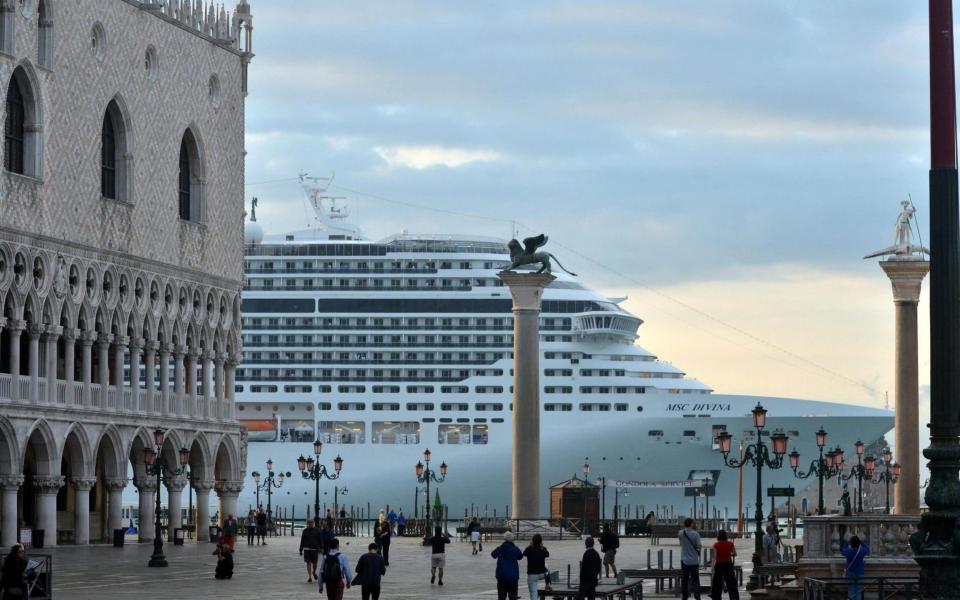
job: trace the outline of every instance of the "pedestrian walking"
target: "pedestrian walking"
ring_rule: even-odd
[[[237,520],[232,513],[228,513],[227,517],[224,521],[222,531],[225,545],[232,553],[235,549],[236,538],[239,527]]]
[[[717,535],[717,541],[713,544],[714,554],[712,564],[711,597],[714,600],[721,600],[723,587],[726,586],[730,600],[739,600],[738,582],[735,573],[733,560],[736,555],[736,550],[733,542],[729,540],[726,530],[720,530]]]
[[[387,520],[390,526],[391,534],[395,532],[395,528],[397,520],[397,513],[391,508],[387,515]]]
[[[498,600],[517,600],[518,596],[519,566],[518,561],[522,559],[524,555],[514,543],[514,534],[509,530],[504,533],[504,542],[492,551],[491,556],[497,560],[495,575],[497,582],[497,594]]]
[[[362,600],[378,600],[380,595],[381,583],[381,578],[386,572],[386,565],[382,557],[377,552],[376,544],[372,543],[368,545],[368,552],[360,557],[356,566],[356,574],[353,584],[361,586],[361,592]]]
[[[256,512],[251,508],[246,519],[247,543],[249,545],[253,545],[257,529],[256,522]]]
[[[266,545],[265,537],[267,533],[268,521],[267,515],[260,504],[256,517],[258,545]]]
[[[442,586],[445,563],[445,546],[450,543],[449,537],[443,533],[441,527],[437,526],[434,531],[434,535],[427,540],[431,548],[431,574],[430,583],[433,584],[439,573],[439,580],[438,585]]]
[[[682,600],[688,600],[691,590],[695,599],[700,600],[699,561],[702,548],[701,540],[693,525],[693,518],[685,518],[684,523],[684,528],[680,530],[678,536],[681,548],[681,590]]]
[[[308,583],[312,583],[317,576],[317,571],[320,554],[323,548],[323,540],[320,529],[316,525],[315,519],[307,519],[305,527],[301,535],[299,554],[303,557],[308,574]]]
[[[385,566],[389,566],[389,555],[392,538],[392,533],[390,523],[386,523],[380,527],[379,541],[381,553]]]
[[[550,586],[549,572],[545,560],[549,557],[549,553],[543,544],[542,536],[538,533],[533,535],[530,545],[524,549],[523,554],[527,561],[527,582],[531,600],[537,597],[537,582],[542,579],[546,581],[546,586],[548,590]]]
[[[402,510],[402,508],[399,512],[397,519],[397,531],[399,536],[404,536],[406,532],[406,520]]]
[[[27,598],[28,590],[26,570],[27,566],[27,560],[25,554],[25,548],[20,544],[14,544],[11,548],[10,552],[3,561],[2,570],[0,574],[0,591],[3,599],[12,598]]]
[[[382,524],[378,522],[374,523],[373,530],[373,542],[377,547],[377,552],[382,555],[382,541],[380,535],[382,528]]]
[[[604,527],[600,539],[601,551],[603,554],[602,564],[603,563],[605,577],[610,578],[609,572],[611,567],[615,578],[617,575],[617,568],[615,564],[616,554],[619,547],[619,536],[612,530],[608,522]]]
[[[780,558],[779,549],[780,541],[776,526],[772,525],[768,525],[762,540],[763,553],[762,564],[772,564],[780,562]]]
[[[324,520],[320,531],[321,537],[321,551],[322,555],[326,555],[330,548],[330,544],[336,536],[332,524],[329,520]]]
[[[869,547],[864,543],[860,539],[857,535],[852,535],[848,540],[844,540],[841,547],[841,552],[846,559],[845,575],[847,582],[847,596],[848,600],[863,600],[863,585],[862,581],[865,570],[865,558],[870,552]]]
[[[233,555],[233,551],[223,543],[219,541],[213,553],[217,558],[217,563],[215,569],[215,579],[231,579],[233,574],[234,566]]]
[[[645,518],[646,522],[647,534],[652,535],[653,533],[654,526],[656,523],[656,516],[654,511],[649,511]]]
[[[602,561],[600,556],[594,548],[594,540],[592,536],[588,536],[584,541],[586,549],[581,559],[580,570],[580,578],[578,592],[575,600],[595,600],[596,588],[599,582],[602,566]]]
[[[480,532],[481,528],[477,517],[473,517],[467,527],[467,531],[472,547],[472,554],[475,555],[479,554],[478,548],[478,544],[480,540]]]
[[[339,550],[339,541],[336,537],[329,542],[330,548],[323,558],[320,569],[319,590],[321,594],[326,590],[327,600],[342,600],[344,591],[350,587],[353,577],[347,558]]]

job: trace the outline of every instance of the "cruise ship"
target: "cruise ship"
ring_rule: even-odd
[[[435,469],[444,460],[450,471],[438,490],[451,515],[504,513],[509,508],[511,479],[512,301],[497,274],[510,264],[506,241],[473,235],[419,235],[404,233],[373,242],[350,220],[347,206],[325,195],[320,181],[305,179],[303,188],[312,216],[303,230],[267,236],[256,219],[256,202],[245,227],[245,283],[242,302],[243,360],[236,373],[237,416],[248,430],[248,471],[262,470],[270,458],[276,471],[293,473],[273,495],[273,504],[303,506],[314,503],[314,484],[297,473],[297,458],[311,455],[315,438],[323,442],[321,461],[332,471],[334,457],[344,459],[339,481],[322,481],[322,504],[333,507],[335,485],[350,490],[339,504],[404,509],[409,516],[424,499],[414,471],[426,448],[431,449]],[[830,434],[829,445],[852,450],[854,441],[874,442],[893,427],[892,412],[835,402],[720,394],[638,344],[641,318],[621,308],[622,299],[604,297],[570,274],[555,270],[556,280],[544,292],[541,320],[541,510],[547,516],[549,486],[570,479],[589,463],[591,480],[643,482],[630,493],[629,504],[647,510],[673,505],[678,513],[690,509],[692,491],[666,482],[706,480],[712,509],[737,515],[738,470],[725,467],[714,438],[724,430],[749,444],[755,440],[750,411],[759,403],[769,410],[769,429],[782,429],[807,465],[816,456],[815,431],[823,426]],[[806,486],[786,468],[764,471],[763,486]],[[744,498],[753,498],[754,470],[744,468]],[[254,487],[248,484],[239,505],[254,505]],[[615,493],[607,488],[605,513],[612,516]]]

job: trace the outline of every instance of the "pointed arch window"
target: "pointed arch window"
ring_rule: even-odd
[[[101,136],[101,193],[104,198],[117,199],[117,150],[116,135],[112,117],[109,110],[104,113]]]
[[[179,215],[182,220],[191,220],[191,169],[189,151],[186,138],[185,136],[180,146],[178,187],[179,199]]]
[[[101,182],[101,197],[126,202],[132,202],[132,190],[128,180],[128,173],[132,172],[132,157],[129,146],[126,121],[116,98],[110,102],[104,112],[101,130],[101,147],[100,160]]]
[[[37,51],[37,64],[45,67],[49,67],[51,63],[52,47],[53,23],[49,15],[47,7],[47,0],[39,0],[37,14],[38,22]]]
[[[17,77],[12,77],[7,92],[6,98],[4,150],[4,166],[6,170],[13,173],[24,174],[25,126],[25,106],[24,97]]]
[[[186,221],[203,222],[205,213],[204,198],[205,187],[204,172],[204,164],[201,152],[201,147],[191,129],[187,129],[182,138],[179,152],[177,185],[179,218]]]

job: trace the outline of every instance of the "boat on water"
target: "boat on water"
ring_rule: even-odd
[[[296,472],[299,456],[312,456],[314,439],[324,442],[321,460],[331,470],[336,455],[344,460],[339,480],[321,482],[322,504],[334,506],[334,485],[350,489],[339,504],[401,508],[409,515],[425,502],[413,468],[429,447],[436,467],[445,460],[450,472],[438,490],[451,515],[503,513],[509,506],[511,483],[512,316],[510,295],[496,274],[510,264],[506,240],[464,235],[403,233],[373,242],[350,219],[347,205],[326,195],[323,181],[304,177],[302,181],[312,216],[304,229],[268,235],[256,220],[256,204],[245,226],[245,281],[242,306],[243,359],[236,376],[237,416],[247,429],[247,469],[263,471],[270,458],[276,471],[293,473],[273,495],[274,504],[312,505],[315,485]],[[704,480],[711,504],[722,515],[737,515],[738,471],[724,467],[715,436],[726,430],[748,444],[756,438],[750,411],[759,403],[769,410],[768,427],[784,431],[806,465],[817,453],[815,432],[822,427],[830,433],[829,445],[850,449],[858,438],[871,444],[893,428],[893,412],[844,403],[719,393],[638,344],[641,319],[571,275],[557,270],[556,279],[544,292],[540,322],[541,482],[543,515],[549,514],[548,489],[591,464],[590,480],[644,482],[629,498],[633,507],[675,506],[678,513],[689,509],[694,489],[674,487],[665,482]],[[787,468],[764,471],[763,486],[803,486]],[[755,485],[754,470],[744,469],[743,485],[748,499]],[[254,505],[254,487],[246,486],[239,506]],[[612,516],[616,493],[607,492],[605,513]]]

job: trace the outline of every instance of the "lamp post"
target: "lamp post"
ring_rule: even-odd
[[[257,502],[259,509],[259,491],[262,489],[266,491],[268,500],[267,513],[268,530],[272,531],[272,489],[281,487],[286,479],[292,475],[288,472],[282,472],[276,473],[272,470],[273,466],[273,460],[268,458],[265,464],[267,468],[267,474],[265,479],[261,482],[261,473],[254,471],[252,475],[255,481],[255,485]]]
[[[742,459],[729,459],[731,449],[732,435],[725,430],[716,437],[726,466],[738,469],[747,463],[756,467],[755,530],[755,551],[753,557],[755,568],[750,578],[747,588],[751,590],[759,587],[759,578],[756,574],[756,567],[761,566],[763,526],[763,515],[762,470],[764,466],[774,470],[782,467],[788,438],[780,429],[769,435],[772,447],[772,452],[763,441],[767,410],[758,403],[752,411],[753,424],[756,430],[756,443],[748,445]]]
[[[429,449],[426,449],[423,454],[423,462],[418,461],[415,467],[415,471],[418,482],[426,486],[425,490],[426,500],[424,511],[426,518],[426,526],[424,532],[424,538],[429,537],[432,531],[430,525],[432,514],[430,491],[430,482],[442,483],[444,481],[448,471],[448,467],[444,461],[440,466],[440,477],[437,477],[436,472],[430,468],[431,453]]]
[[[339,497],[348,494],[348,489],[345,487],[339,488],[335,485],[334,492],[334,512],[335,518],[339,517],[338,507],[338,503]]]
[[[589,482],[590,465],[588,463],[584,463],[582,470],[584,477],[584,492],[582,495],[582,533],[589,535],[588,519],[587,514],[587,493]]]
[[[870,481],[874,483],[879,483],[883,482],[885,485],[885,513],[890,515],[890,483],[897,484],[902,470],[900,463],[892,463],[892,453],[889,448],[885,448],[882,454],[882,461],[885,468],[883,472],[878,474],[877,478],[873,480],[874,468],[869,469],[866,474]]]
[[[162,457],[162,450],[165,439],[165,432],[159,429],[154,432],[154,443],[157,449],[147,448],[144,452],[144,460],[147,476],[156,476],[157,486],[157,491],[155,499],[155,528],[154,551],[148,563],[148,567],[168,567],[163,551],[160,497],[160,491],[163,480],[171,478],[183,473],[189,461],[189,450],[182,448],[178,451],[179,466],[175,467],[167,464]]]
[[[857,457],[857,465],[852,466],[849,474],[843,474],[843,463],[841,462],[839,466],[841,472],[838,474],[839,480],[848,481],[856,476],[858,486],[856,508],[857,514],[863,511],[862,497],[863,499],[863,481],[868,467],[872,471],[875,466],[875,458],[869,455],[864,458],[864,443],[859,440],[854,444]],[[868,475],[867,479],[871,479]]]
[[[315,481],[315,491],[314,518],[319,519],[320,502],[319,485],[322,478],[333,480],[338,479],[343,463],[343,459],[338,455],[334,460],[334,465],[335,473],[329,474],[325,465],[320,464],[320,456],[322,449],[322,441],[316,440],[313,444],[313,450],[316,460],[312,457],[305,458],[302,454],[298,459],[297,464],[303,478]]]
[[[827,439],[827,432],[821,427],[816,433],[816,442],[820,456],[810,464],[809,470],[805,473],[799,471],[800,453],[795,449],[789,454],[789,462],[795,477],[803,480],[815,474],[818,479],[818,502],[817,515],[825,515],[824,492],[824,480],[838,475],[843,461],[843,451],[839,448],[829,451],[824,456],[824,449]]]

